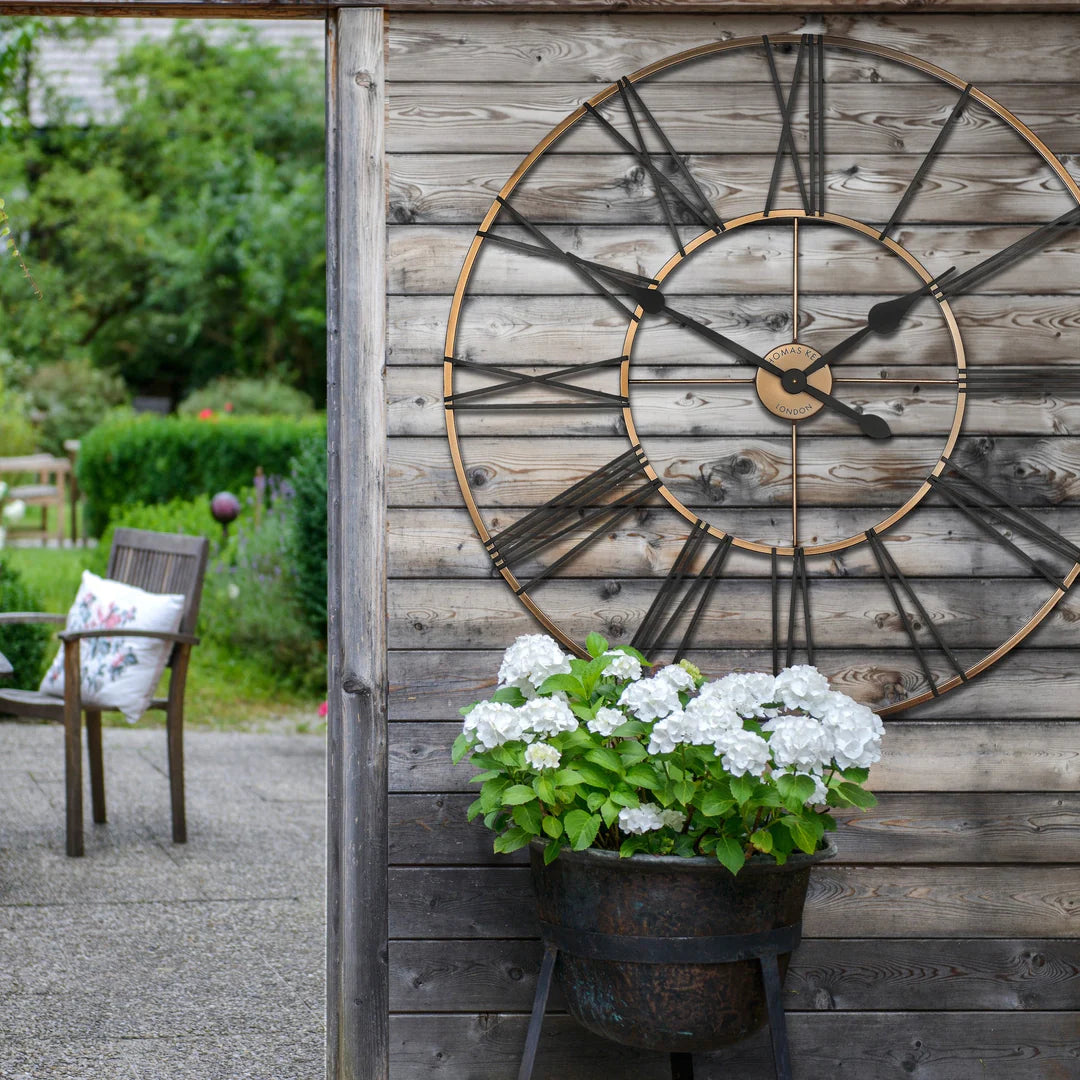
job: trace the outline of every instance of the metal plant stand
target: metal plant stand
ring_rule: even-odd
[[[778,955],[793,952],[801,938],[801,923],[759,933],[706,937],[643,937],[585,932],[541,922],[541,932],[545,950],[537,985],[518,1080],[531,1080],[555,965],[560,950],[594,959],[662,964],[718,964],[757,959],[760,965],[765,991],[775,1070],[777,1080],[792,1080],[785,1014],[781,997],[781,984]],[[692,1054],[674,1051],[670,1056],[672,1080],[693,1080]]]

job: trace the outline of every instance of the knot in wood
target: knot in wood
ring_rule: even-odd
[[[366,89],[370,89],[373,85],[373,79],[372,74],[368,71],[362,70],[354,73],[354,81],[357,86]]]
[[[372,689],[369,683],[365,680],[355,675],[348,675],[343,679],[342,688],[345,693],[355,696],[367,698],[372,696]]]

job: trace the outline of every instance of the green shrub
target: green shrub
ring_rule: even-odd
[[[117,507],[139,503],[148,504],[165,503],[176,498],[190,500],[201,494],[212,495],[220,490],[236,490],[251,486],[256,468],[261,465],[267,475],[287,475],[291,462],[307,440],[325,436],[325,419],[314,416],[299,420],[279,417],[240,417],[209,421],[190,417],[143,417],[100,424],[83,438],[78,465],[78,481],[86,498],[85,521],[87,532],[99,536]]]
[[[19,456],[32,453],[36,449],[37,435],[27,416],[27,404],[23,396],[12,389],[6,388],[2,374],[0,372],[0,457],[9,456]]]
[[[297,598],[301,609],[313,632],[323,640],[327,632],[327,466],[325,441],[320,439],[307,442],[293,463],[292,482],[295,493],[292,505],[290,547]]]
[[[314,406],[310,396],[274,378],[239,378],[226,376],[217,379],[187,396],[177,409],[180,415],[195,416],[208,409],[217,415],[281,415],[299,418],[313,414]]]
[[[42,449],[59,456],[64,454],[63,443],[65,439],[80,439],[96,424],[100,422],[104,411],[128,403],[128,394],[123,380],[113,373],[96,368],[87,359],[74,359],[44,365],[36,370],[26,383],[26,391],[31,407],[42,416],[39,443]]]
[[[0,626],[0,652],[11,662],[14,672],[4,684],[25,689],[37,689],[42,677],[51,631],[48,625],[36,624]],[[0,553],[0,612],[41,611],[42,605],[40,597],[26,585],[18,571]]]

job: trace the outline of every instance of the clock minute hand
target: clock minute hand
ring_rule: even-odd
[[[717,344],[744,362],[762,369],[780,379],[788,393],[804,392],[834,411],[855,421],[865,435],[876,439],[890,438],[892,433],[886,421],[879,416],[860,412],[826,392],[813,387],[806,380],[807,372],[795,370],[786,371],[721,333],[665,304],[661,310],[675,321]],[[788,380],[794,380],[793,386],[788,386]]]
[[[906,294],[874,305],[868,312],[866,324],[815,360],[804,372],[808,376],[841,358],[871,333],[886,336],[896,331],[904,317],[921,298],[936,289],[943,288],[942,283],[955,272],[956,267],[951,267],[933,280]]]

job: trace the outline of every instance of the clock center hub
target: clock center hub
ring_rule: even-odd
[[[807,385],[827,394],[831,392],[833,379],[830,368],[826,366],[806,376],[803,371],[821,357],[819,352],[799,342],[791,342],[776,347],[764,357],[770,365],[784,372],[782,376],[762,368],[758,370],[755,381],[756,390],[761,402],[767,410],[780,418],[794,422],[804,420],[816,414],[824,407],[824,403],[806,392]]]

